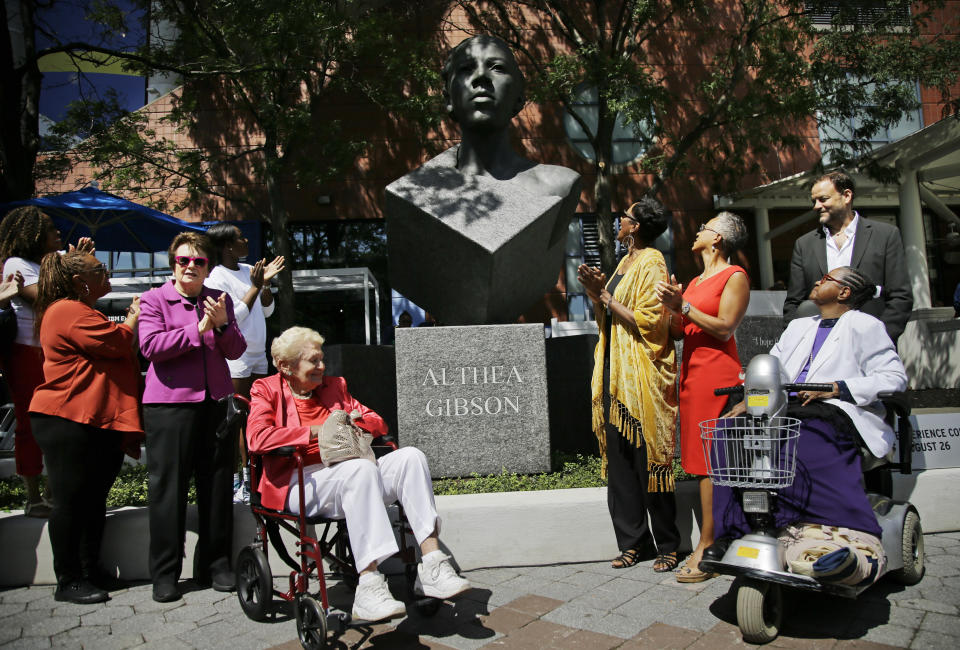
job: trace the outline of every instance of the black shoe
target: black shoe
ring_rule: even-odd
[[[704,550],[702,558],[704,560],[719,562],[723,560],[723,558],[733,539],[725,537],[717,539],[711,546]]]
[[[103,590],[108,592],[117,590],[127,587],[126,583],[107,572],[98,566],[87,568],[82,569],[82,576],[84,580]]]
[[[110,599],[107,592],[94,586],[86,580],[80,579],[78,580],[72,580],[58,585],[54,595],[56,601],[76,603],[77,604],[92,604],[104,602]]]
[[[228,570],[219,572],[213,575],[211,582],[211,585],[214,590],[220,592],[231,592],[235,590],[236,586],[236,577],[234,572]]]
[[[153,600],[160,603],[172,602],[178,600],[182,597],[180,592],[175,583],[167,581],[159,582],[153,584]]]

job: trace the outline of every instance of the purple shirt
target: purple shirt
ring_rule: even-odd
[[[142,295],[138,327],[141,352],[150,363],[146,377],[143,404],[202,402],[207,396],[216,400],[231,394],[233,388],[226,360],[240,358],[246,347],[246,343],[237,325],[231,298],[226,296],[228,321],[221,334],[213,330],[200,334],[197,326],[203,311],[175,290],[171,281]],[[198,305],[208,296],[217,299],[221,293],[204,287],[198,299]]]

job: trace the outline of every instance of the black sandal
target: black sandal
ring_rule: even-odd
[[[636,565],[640,560],[639,551],[636,549],[627,549],[621,553],[621,555],[611,561],[611,567],[617,569],[627,568]]]
[[[653,564],[653,570],[659,573],[663,573],[672,571],[677,568],[679,561],[677,553],[676,551],[669,553],[662,553],[657,556]]]

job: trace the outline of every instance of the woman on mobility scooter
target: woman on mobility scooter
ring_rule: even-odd
[[[377,438],[388,433],[384,419],[349,395],[344,378],[324,376],[323,336],[307,327],[291,327],[273,341],[271,352],[278,374],[256,381],[251,388],[251,406],[246,433],[250,452],[259,454],[288,445],[308,445],[304,474],[304,515],[346,519],[352,553],[360,576],[352,608],[352,619],[378,621],[405,615],[405,604],[392,598],[378,564],[399,551],[385,505],[400,501],[423,555],[414,590],[428,597],[447,599],[471,589],[468,581],[455,573],[448,556],[439,549],[440,520],[435,507],[431,476],[424,454],[414,447],[404,447],[373,461],[357,457],[334,464],[325,463],[318,451],[317,437],[326,418],[335,410],[353,414],[353,424]],[[263,456],[263,473],[258,486],[263,507],[299,513],[298,480],[294,462],[290,457]]]
[[[891,450],[895,433],[884,420],[884,409],[877,396],[885,391],[903,391],[908,383],[904,367],[881,321],[857,310],[874,295],[875,286],[866,276],[851,267],[838,267],[817,282],[808,297],[819,309],[819,315],[793,320],[770,353],[780,361],[784,383],[832,383],[834,390],[819,392],[801,391],[786,415],[801,419],[794,484],[780,491],[775,521],[791,572],[810,575],[820,582],[865,587],[882,575],[886,559],[881,541],[882,531],[863,487],[861,458],[857,442],[858,435],[874,456],[883,458]],[[751,531],[732,488],[716,486],[713,498],[718,541],[704,552],[704,560],[721,561],[731,540]],[[746,410],[743,401],[723,417],[741,416]]]

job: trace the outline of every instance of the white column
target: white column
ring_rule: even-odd
[[[754,209],[760,279],[760,290],[766,290],[775,283],[771,241],[766,237],[770,230],[768,210],[765,204],[759,202]]]
[[[907,271],[912,286],[914,301],[914,309],[931,307],[929,275],[926,254],[926,244],[921,204],[916,169],[900,169],[901,175],[899,187],[899,224],[904,246]]]

